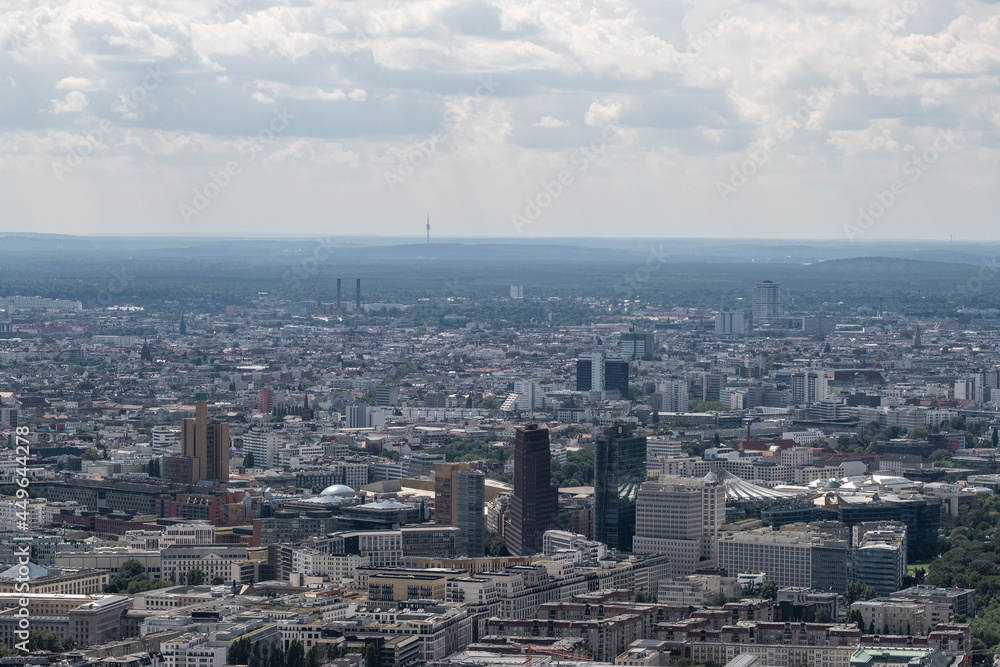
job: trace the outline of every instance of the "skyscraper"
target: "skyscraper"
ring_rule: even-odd
[[[435,484],[435,523],[453,526],[460,529],[460,554],[470,557],[481,557],[485,555],[485,474],[478,470],[476,462],[459,462],[457,463],[439,463],[434,466]]]
[[[609,358],[602,352],[595,352],[589,355],[581,355],[577,363],[577,374],[576,391],[594,391],[617,390],[624,396],[628,395],[629,363],[621,358]]]
[[[619,424],[607,429],[604,436],[598,439],[595,446],[595,482],[594,539],[620,551],[631,552],[636,520],[636,499],[640,487],[646,479],[646,436],[633,436],[630,428]]]
[[[533,555],[542,551],[542,538],[544,531],[555,528],[558,510],[558,490],[550,483],[550,454],[548,429],[537,424],[529,424],[516,430],[514,449],[514,490],[510,498],[509,521],[505,531],[505,541],[509,551],[516,556]]]
[[[674,576],[693,574],[700,565],[715,566],[717,559],[719,530],[725,521],[725,491],[722,484],[717,483],[714,472],[704,479],[663,476],[658,480],[643,483],[638,492],[636,504],[636,525],[633,549],[637,554],[665,553],[670,554]]]
[[[207,394],[198,392],[195,396],[195,418],[183,418],[181,433],[181,456],[166,458],[166,478],[173,482],[195,484],[203,481],[229,482],[229,425],[225,423],[208,423]]]
[[[752,311],[754,323],[765,322],[782,317],[784,313],[780,290],[780,285],[769,280],[765,280],[756,284],[752,293]]]

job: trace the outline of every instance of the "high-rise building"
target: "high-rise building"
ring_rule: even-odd
[[[274,395],[272,390],[265,388],[259,392],[258,400],[260,412],[266,414],[271,412],[274,406]]]
[[[707,373],[703,376],[703,382],[702,399],[706,401],[721,401],[723,392],[726,386],[727,379],[725,372],[713,372]]]
[[[620,357],[608,357],[604,352],[595,352],[589,355],[581,355],[577,363],[577,374],[576,391],[595,391],[618,390],[624,398],[628,396],[629,363]]]
[[[375,388],[376,396],[376,406],[394,406],[398,405],[398,386],[390,385],[380,385]]]
[[[793,402],[800,404],[808,404],[817,403],[829,397],[828,379],[824,370],[805,369],[793,372],[790,377]]]
[[[742,311],[732,312],[723,312],[717,313],[715,319],[715,335],[741,336],[748,332],[747,317]]]
[[[558,511],[558,489],[551,484],[549,432],[546,427],[535,424],[528,424],[516,431],[514,447],[514,490],[510,497],[509,518],[505,531],[505,541],[509,551],[516,556],[525,556],[540,553],[543,547],[542,541],[544,531],[555,528]]]
[[[620,551],[631,552],[636,520],[636,500],[639,489],[646,478],[646,436],[633,436],[630,428],[620,424],[609,428],[595,444],[595,480],[594,539]]]
[[[480,557],[485,555],[485,475],[477,469],[477,462],[460,462],[456,463],[438,463],[434,465],[435,487],[435,523],[453,526],[460,529],[460,555],[471,557]]]
[[[621,359],[608,359],[605,363],[605,390],[617,390],[623,398],[627,398],[629,394],[629,363]]]
[[[660,410],[666,412],[687,412],[689,408],[689,397],[688,384],[686,380],[669,380],[657,384],[657,392],[660,396]]]
[[[470,557],[485,557],[485,473],[476,469],[460,470],[457,476],[457,486],[456,499],[458,507],[457,512],[457,526],[460,530],[459,537],[459,555],[466,555]]]
[[[663,476],[657,481],[643,483],[638,492],[636,504],[636,523],[633,551],[644,554],[663,553],[670,555],[674,576],[694,574],[699,566],[714,566],[717,561],[717,544],[720,527],[725,523],[725,489],[711,475],[704,479]]]
[[[347,428],[368,428],[369,424],[367,404],[363,403],[355,403],[347,406],[346,413]]]
[[[643,359],[652,356],[655,350],[654,333],[642,333],[628,332],[621,334],[620,341],[623,356],[627,359]]]
[[[768,280],[756,283],[752,293],[752,308],[753,320],[755,324],[759,322],[764,323],[782,317],[784,313],[779,284]]]
[[[606,355],[602,352],[595,352],[589,355],[581,355],[577,363],[577,376],[576,391],[603,391],[605,388],[605,371]]]
[[[229,482],[229,425],[225,423],[208,423],[207,394],[199,393],[195,395],[195,418],[183,418],[181,432],[181,457],[166,457],[166,477],[173,482],[189,484],[196,484],[202,481]]]

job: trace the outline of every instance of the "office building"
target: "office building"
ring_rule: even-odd
[[[657,392],[653,395],[658,395],[658,401],[659,405],[655,406],[661,411],[666,412],[687,412],[689,408],[689,395],[688,384],[686,380],[669,380],[657,384]]]
[[[702,399],[706,401],[720,401],[723,393],[726,387],[726,374],[723,372],[706,373],[703,377]]]
[[[355,403],[347,406],[346,413],[347,428],[368,428],[369,424],[367,404],[361,403]]]
[[[510,285],[510,298],[515,299],[523,299],[523,285]]]
[[[398,387],[390,385],[381,385],[376,387],[375,391],[376,405],[379,406],[394,406],[398,405]]]
[[[596,352],[589,355],[582,355],[577,361],[577,374],[576,391],[597,391],[616,390],[620,392],[622,396],[628,396],[629,363],[622,358],[608,357],[604,352]]]
[[[715,319],[715,335],[740,336],[748,333],[751,328],[747,320],[746,314],[741,311],[735,312],[724,311],[716,314]]]
[[[784,313],[779,284],[768,280],[755,284],[752,295],[752,309],[754,323],[766,323],[783,316]]]
[[[459,463],[439,463],[434,466],[435,482],[435,523],[449,525],[460,529],[458,550],[462,556],[481,557],[485,555],[485,474],[478,470],[476,462],[461,462]]]
[[[853,533],[859,536],[855,538],[854,565],[854,578],[872,587],[881,595],[887,595],[895,592],[901,589],[907,566],[906,548],[906,529],[904,524],[884,525],[874,529],[860,530],[864,524],[854,527]]]
[[[651,358],[655,350],[654,333],[642,333],[628,332],[621,334],[620,343],[623,356],[627,359],[642,359]]]
[[[662,553],[670,556],[673,577],[693,574],[701,566],[715,566],[719,530],[725,522],[725,489],[713,479],[704,479],[662,476],[659,480],[642,483],[637,496],[635,534],[633,541],[633,551],[642,554]]]
[[[510,553],[519,557],[542,552],[544,532],[555,527],[558,510],[558,490],[550,483],[550,453],[548,428],[535,424],[529,424],[516,430],[514,449],[514,489],[510,499],[508,524],[505,529],[505,541]]]
[[[769,528],[730,534],[718,540],[719,565],[730,577],[746,572],[763,572],[780,587],[790,586],[842,593],[846,590],[848,566],[848,545],[846,540],[837,540],[816,533],[796,532],[773,532]]]
[[[807,369],[793,372],[790,377],[793,403],[802,404],[809,404],[821,402],[830,396],[826,372],[822,370]]]
[[[594,539],[620,551],[630,552],[635,531],[636,501],[639,489],[646,478],[646,436],[633,436],[629,427],[619,424],[608,429],[595,445],[595,474]]]
[[[195,397],[195,417],[182,420],[181,437],[181,456],[172,456],[165,459],[165,476],[171,483],[196,484],[203,481],[228,482],[229,476],[229,425],[224,423],[208,423],[207,395],[199,392]]]

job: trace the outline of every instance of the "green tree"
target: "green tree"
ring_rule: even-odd
[[[55,632],[48,630],[36,630],[29,633],[28,644],[29,651],[39,651],[62,652],[62,641]]]
[[[878,597],[877,591],[870,586],[859,581],[855,580],[849,583],[845,595],[845,599],[848,605],[852,604],[857,601],[866,601]]]
[[[156,458],[150,460],[150,462],[148,465],[147,474],[151,477],[161,477],[161,470],[160,459]]]
[[[252,451],[248,451],[244,458],[243,463],[243,467],[248,469],[255,468],[255,459],[254,455]]]
[[[486,531],[485,538],[485,552],[487,556],[496,557],[504,557],[511,555],[501,535],[491,531]]]
[[[656,598],[652,595],[646,593],[640,589],[635,590],[635,595],[634,599],[636,603],[656,603]]]
[[[322,645],[314,645],[306,652],[305,659],[305,667],[321,667],[327,659],[334,659],[336,658],[329,657],[327,651],[324,651]]]
[[[776,600],[777,596],[777,584],[773,581],[765,581],[761,586],[758,593],[758,597],[772,600]]]
[[[211,580],[211,584],[214,585],[220,585],[224,583],[225,583],[225,578],[219,575],[215,575]]]
[[[187,577],[186,577],[188,585],[195,586],[203,585],[206,577],[205,573],[199,569],[192,569],[187,572]]]
[[[1000,443],[1000,431],[996,428],[992,429],[991,440],[992,447],[996,449]]]
[[[818,610],[815,615],[815,622],[820,623],[830,623],[832,619],[829,609],[823,607]]]
[[[915,426],[908,431],[907,438],[917,440],[926,440],[929,434],[929,428],[926,426]]]
[[[303,667],[305,660],[305,652],[302,643],[297,640],[293,640],[289,645],[285,652],[284,659],[284,667]]]
[[[365,667],[379,667],[379,658],[377,649],[374,642],[370,642],[365,646],[364,655]]]
[[[100,459],[100,454],[99,450],[94,447],[90,447],[81,455],[84,460],[92,461],[96,461]]]

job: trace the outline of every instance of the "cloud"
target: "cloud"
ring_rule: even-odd
[[[82,92],[76,91],[71,91],[65,96],[65,100],[59,100],[55,99],[51,100],[52,106],[51,113],[58,114],[76,112],[80,112],[87,108],[88,104],[88,100]]]
[[[546,115],[541,118],[535,126],[542,127],[553,128],[564,127],[568,125],[568,121],[558,119],[550,115]]]
[[[504,230],[507,214],[611,124],[628,129],[557,202],[531,234],[609,233],[609,227],[587,222],[599,213],[620,220],[613,233],[741,232],[749,226],[768,235],[840,234],[838,201],[846,212],[895,173],[910,153],[944,130],[954,131],[962,141],[921,184],[942,199],[933,206],[915,192],[893,215],[912,207],[910,234],[936,234],[935,210],[945,210],[949,219],[991,235],[989,194],[1000,187],[996,73],[1000,68],[1000,3],[975,0],[903,3],[898,0],[628,0],[618,3],[554,3],[547,0],[381,0],[266,2],[262,0],[164,3],[158,0],[25,1],[0,16],[0,66],[8,83],[0,100],[0,192],[26,220],[56,221],[55,199],[100,221],[135,213],[87,199],[105,174],[131,174],[136,192],[153,192],[166,203],[235,155],[239,139],[255,135],[283,108],[296,116],[254,168],[262,179],[249,201],[231,209],[212,206],[221,228],[245,229],[269,197],[280,198],[292,186],[301,220],[313,219],[309,206],[327,207],[332,196],[359,210],[373,200],[371,228],[393,232],[401,209],[426,207],[422,197],[449,201],[456,220],[483,220],[482,230]],[[51,157],[71,150],[105,121],[113,124],[89,159],[66,180],[81,185],[50,191]],[[714,189],[752,149],[778,144],[751,182],[723,208]],[[388,198],[383,170],[424,146],[423,164]],[[161,68],[163,81],[147,86],[150,66]],[[677,221],[663,223],[663,209]]]

